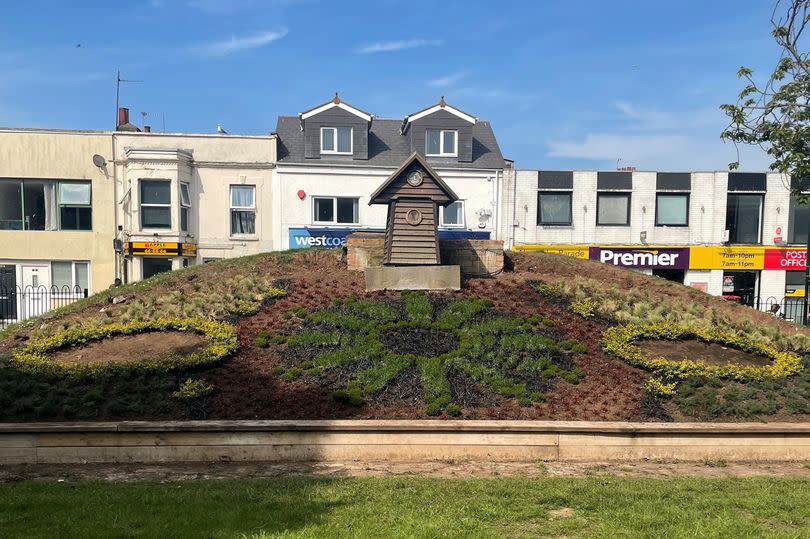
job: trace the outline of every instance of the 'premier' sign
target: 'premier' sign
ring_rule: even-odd
[[[590,247],[590,258],[598,260],[603,263],[624,267],[655,269],[685,269],[689,267],[689,248],[679,249],[663,249],[655,248],[645,249],[623,248],[610,248]]]

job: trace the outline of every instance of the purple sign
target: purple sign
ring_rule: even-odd
[[[689,265],[689,248],[627,248],[589,247],[589,258],[607,264],[630,268],[659,269],[687,269]]]

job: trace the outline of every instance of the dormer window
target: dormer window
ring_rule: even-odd
[[[426,148],[425,152],[426,156],[453,157],[457,157],[457,130],[426,129]]]
[[[338,154],[351,155],[353,152],[353,129],[350,127],[321,127],[321,154]]]

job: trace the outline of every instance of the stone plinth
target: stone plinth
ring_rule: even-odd
[[[504,266],[503,242],[499,240],[457,240],[440,240],[440,252],[442,264],[459,265],[464,276],[484,276],[498,273]],[[367,268],[381,266],[384,256],[385,232],[356,232],[348,236],[345,244],[347,252],[347,262],[349,270],[363,271]]]
[[[389,266],[367,267],[365,271],[366,291],[385,290],[460,290],[461,284],[461,273],[459,265],[429,265],[427,266]]]

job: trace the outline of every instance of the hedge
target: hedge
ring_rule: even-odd
[[[161,370],[165,371],[203,366],[219,361],[237,352],[238,344],[236,329],[229,324],[194,318],[159,318],[153,320],[69,328],[53,335],[39,338],[13,352],[11,364],[20,370],[34,374],[49,375],[82,375],[128,371],[149,370]],[[117,336],[162,331],[192,332],[202,335],[211,342],[208,346],[193,353],[159,358],[145,358],[137,361],[96,363],[92,364],[69,364],[55,362],[49,357],[50,353],[72,346],[81,345]]]
[[[656,323],[652,324],[633,324],[608,328],[603,335],[603,350],[622,359],[632,365],[649,369],[662,376],[671,378],[682,379],[692,376],[727,378],[739,381],[748,381],[791,376],[802,370],[801,358],[793,352],[779,350],[772,345],[755,340],[744,333],[716,328],[709,328],[669,323]],[[715,343],[770,358],[772,363],[766,366],[747,366],[734,364],[722,365],[711,365],[699,360],[672,360],[661,357],[650,357],[633,344],[636,340],[680,340],[695,339],[708,343]]]

